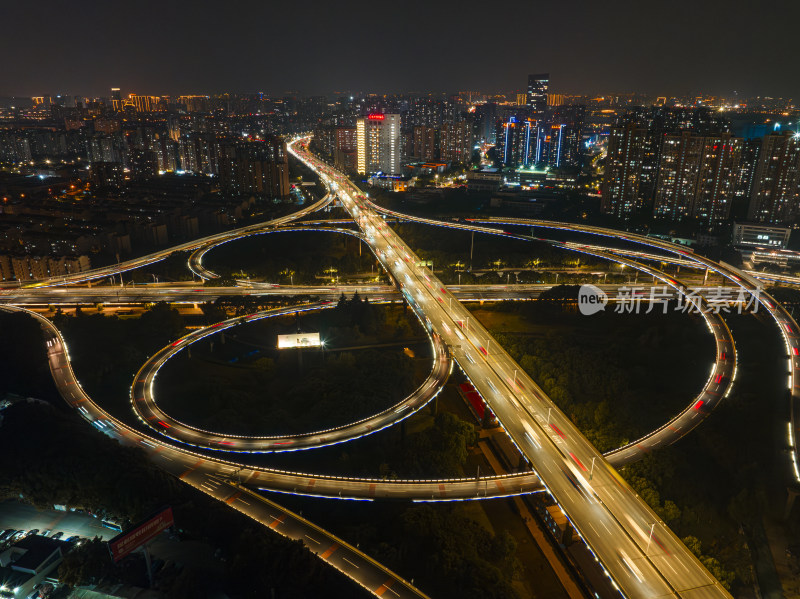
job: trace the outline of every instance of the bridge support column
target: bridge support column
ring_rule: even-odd
[[[527,465],[528,463],[526,459],[523,455],[520,455],[518,462],[517,469],[518,472],[521,472],[527,470]]]
[[[572,542],[573,532],[573,528],[570,521],[568,519],[561,535],[560,544],[565,547],[571,546]]]
[[[791,489],[787,489],[788,494],[785,506],[783,517],[783,521],[788,521],[792,511],[795,501],[797,497],[800,493],[796,490]]]

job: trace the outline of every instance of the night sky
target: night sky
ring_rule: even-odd
[[[800,19],[800,3],[796,0],[681,0],[511,1],[473,3],[452,1],[354,2],[247,0],[134,1],[130,2],[41,0],[32,3],[2,0],[0,19],[0,96],[58,94],[108,96],[110,87],[121,87],[123,93],[159,94],[237,92],[329,94],[335,91],[523,91],[528,73],[551,72],[551,91],[570,93],[642,92],[661,95],[693,93],[787,96],[800,97],[800,49],[795,30]]]

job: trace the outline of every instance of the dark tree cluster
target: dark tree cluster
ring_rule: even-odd
[[[407,316],[399,309],[370,304],[357,296],[350,299],[341,298],[337,306],[297,320],[292,316],[276,322],[254,323],[249,331],[228,336],[223,349],[221,338],[214,337],[215,351],[209,351],[210,344],[198,344],[192,351],[192,359],[174,359],[163,369],[155,391],[165,410],[179,419],[206,428],[240,434],[287,434],[308,432],[346,424],[377,413],[393,405],[412,392],[418,382],[415,361],[404,353],[402,346],[370,348],[371,344],[393,341],[411,331]],[[296,329],[297,325],[308,330],[318,330],[326,345],[324,351],[319,349],[298,350],[275,350],[263,344],[273,344],[278,333]],[[361,348],[353,351],[340,351],[349,347]]]
[[[510,584],[521,568],[516,556],[517,543],[506,530],[494,535],[458,510],[448,506],[421,505],[406,509],[401,516],[403,528],[401,548],[414,570],[422,572],[431,583],[434,595],[462,597],[466,599],[506,599],[518,596]]]
[[[232,243],[222,245],[206,254],[204,262],[210,269],[226,278],[234,278],[242,275],[280,285],[301,284],[321,285],[338,278],[342,281],[351,275],[374,272],[376,276],[381,273],[373,255],[358,239],[344,233],[309,231],[282,232],[250,236]]]
[[[214,596],[223,589],[232,597],[264,597],[273,589],[281,597],[304,597],[326,588],[336,597],[361,596],[351,583],[323,565],[302,546],[271,533],[248,519],[178,481],[155,467],[141,450],[125,447],[94,430],[72,414],[64,414],[43,402],[23,403],[5,409],[0,434],[0,499],[21,498],[37,507],[48,508],[58,504],[109,516],[127,523],[136,522],[164,504],[172,505],[176,523],[184,538],[204,541],[219,549],[226,565],[221,578],[188,566],[182,570],[165,572],[156,582],[166,596],[187,599]],[[141,586],[146,582],[141,556],[133,555],[116,565],[111,562],[106,543],[96,540],[81,546],[67,556],[59,571],[62,581],[71,585],[122,582]]]
[[[0,484],[0,495],[5,498],[23,497],[33,505],[52,508],[53,504],[63,504],[93,512],[107,512],[115,517],[133,521],[146,516],[169,500],[176,493],[179,483],[150,465],[144,453],[137,449],[122,447],[92,429],[87,423],[71,413],[65,415],[45,403],[13,405],[5,411],[0,437],[0,471],[4,472]]]
[[[178,311],[163,303],[157,303],[137,318],[120,318],[78,309],[74,317],[58,312],[53,320],[64,336],[69,348],[74,370],[81,383],[94,398],[100,400],[105,408],[121,415],[128,415],[130,411],[127,391],[134,375],[148,358],[167,344],[185,333],[184,320]]]
[[[12,313],[0,311],[0,335],[2,339],[0,346],[0,399],[8,393],[24,396],[31,396],[41,398],[53,398],[58,396],[52,383],[46,358],[44,334],[36,320],[23,313]]]

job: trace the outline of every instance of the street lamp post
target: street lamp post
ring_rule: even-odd
[[[474,240],[474,231],[473,229],[471,236],[470,258],[470,271],[472,270],[473,260]]]

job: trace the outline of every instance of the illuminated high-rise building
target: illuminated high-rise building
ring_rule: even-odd
[[[658,162],[658,145],[655,134],[650,129],[632,124],[613,128],[609,136],[604,179],[602,187],[602,195],[601,210],[605,213],[626,219],[649,208],[651,204]]]
[[[418,125],[413,128],[413,150],[412,154],[415,159],[426,161],[433,161],[439,159],[439,142],[438,129],[422,125]]]
[[[705,222],[723,221],[729,217],[737,188],[739,167],[742,154],[743,140],[726,133],[713,136],[698,136],[688,131],[666,135],[662,141],[658,177],[654,200],[654,216],[677,220],[695,218]]]
[[[357,131],[355,127],[337,127],[335,133],[334,161],[336,168],[349,172],[356,170],[358,141],[357,143]]]
[[[401,119],[400,114],[369,113],[367,117],[359,118],[356,125],[357,151],[357,173],[363,175],[371,174],[380,172],[389,175],[399,175],[401,162]]]
[[[748,216],[750,220],[768,223],[779,223],[786,222],[800,215],[800,136],[791,132],[783,134],[771,134],[763,138],[752,179],[750,201]]]
[[[525,135],[522,129],[528,130],[527,126],[515,116],[511,116],[498,127],[497,144],[498,156],[503,166],[514,166],[521,162],[520,147],[520,138]]]
[[[122,111],[123,107],[120,88],[111,88],[111,94],[112,110],[116,112]]]
[[[183,95],[178,97],[177,103],[185,106],[187,112],[193,113],[194,112],[209,112],[209,97],[204,95]]]
[[[544,112],[547,106],[548,99],[547,95],[549,84],[549,73],[542,73],[538,74],[531,74],[528,78],[527,104],[535,116],[541,116]]]
[[[152,97],[148,96],[144,96],[138,95],[131,93],[129,96],[128,103],[138,112],[151,112],[152,108]]]
[[[246,142],[238,139],[220,140],[215,143],[218,160],[220,185],[223,189],[240,194],[258,193],[273,198],[284,198],[291,192],[288,174],[288,155],[285,142],[271,136],[268,140]]]
[[[465,164],[471,162],[474,142],[472,127],[472,123],[468,121],[461,121],[443,125],[440,131],[439,142],[439,159],[443,162],[451,162]]]

